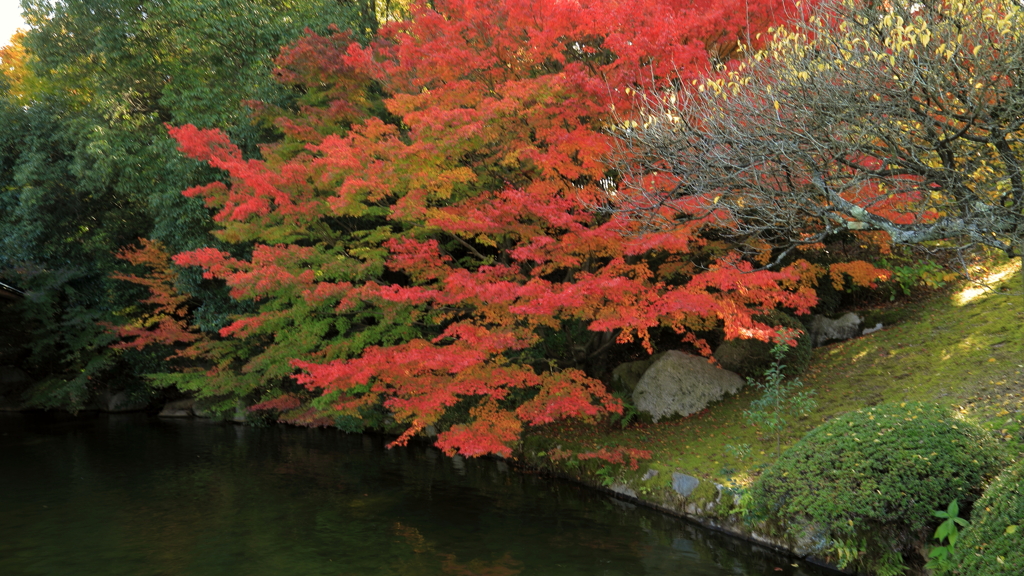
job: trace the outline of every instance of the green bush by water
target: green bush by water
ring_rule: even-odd
[[[1024,569],[1024,493],[1024,459],[1002,473],[988,488],[975,505],[970,526],[964,531],[958,544],[956,554],[960,566],[952,572],[961,576],[988,576],[1018,574]]]
[[[843,566],[875,574],[901,574],[905,568],[905,558],[912,556],[917,546],[931,535],[928,525],[934,521],[932,512],[955,500],[968,503],[978,498],[987,480],[999,472],[1005,464],[1005,456],[996,441],[980,426],[954,416],[948,409],[929,404],[911,403],[889,403],[848,413],[817,427],[787,451],[752,486],[750,516],[809,552],[824,555]]]

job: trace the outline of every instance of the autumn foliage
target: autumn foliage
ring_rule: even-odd
[[[190,375],[189,387],[209,393],[232,391],[292,422],[324,426],[348,417],[378,414],[405,427],[399,442],[430,427],[438,430],[437,445],[448,453],[508,455],[524,428],[569,418],[594,419],[623,408],[587,370],[588,363],[616,345],[637,340],[650,350],[652,330],[670,329],[695,348],[710,352],[696,332],[719,327],[727,337],[768,338],[774,330],[751,317],[780,306],[806,312],[814,303],[813,285],[823,272],[802,261],[783,269],[768,270],[702,234],[703,221],[692,221],[672,232],[646,233],[635,224],[598,208],[614,201],[608,126],[631,113],[630,89],[697,77],[714,62],[732,57],[736,44],[788,15],[786,2],[616,0],[564,2],[533,0],[444,0],[414,9],[410,20],[389,24],[371,46],[356,45],[347,35],[309,36],[284,49],[278,61],[280,81],[302,89],[304,96],[296,110],[260,109],[286,135],[282,142],[264,147],[262,159],[247,159],[221,132],[186,126],[169,128],[184,153],[224,171],[230,180],[186,190],[216,212],[217,236],[238,250],[204,248],[175,255],[177,266],[201,266],[207,278],[226,282],[234,299],[252,302],[255,310],[221,329],[205,372]],[[601,449],[583,456],[616,461],[643,456]],[[558,358],[548,353],[556,344],[565,353]],[[833,272],[860,275],[857,266]]]
[[[113,278],[137,284],[146,288],[151,295],[139,302],[146,310],[134,316],[133,320],[116,327],[116,333],[123,340],[113,346],[116,348],[134,348],[138,349],[157,344],[170,346],[193,343],[202,337],[187,324],[189,294],[179,293],[175,286],[177,282],[177,274],[163,245],[157,241],[142,239],[139,246],[120,251],[118,257],[133,265],[147,269],[145,276],[120,272],[112,274]]]

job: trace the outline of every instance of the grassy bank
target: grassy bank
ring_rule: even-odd
[[[811,366],[801,379],[815,394],[818,409],[804,418],[791,418],[781,440],[783,451],[814,427],[842,413],[888,401],[928,401],[948,405],[979,422],[1003,439],[1013,453],[1024,454],[1024,299],[1021,295],[1019,261],[990,270],[988,288],[970,284],[898,305],[858,311],[870,327],[881,321],[885,329],[863,337],[816,349]],[[595,483],[626,485],[641,498],[670,489],[672,472],[681,472],[722,485],[746,486],[775,459],[776,439],[747,424],[743,414],[759,392],[748,386],[740,393],[687,418],[653,424],[634,424],[623,430],[611,425],[596,430],[591,426],[566,424],[548,428],[526,440],[523,455],[528,462]],[[553,447],[588,451],[601,446],[624,446],[651,450],[654,456],[636,469],[605,466],[595,461],[550,461],[549,450]],[[729,447],[749,445],[751,450],[741,455]]]

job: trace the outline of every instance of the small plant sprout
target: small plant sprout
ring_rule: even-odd
[[[761,396],[751,402],[750,409],[744,411],[744,416],[750,424],[761,427],[774,436],[776,441],[776,458],[781,454],[781,435],[787,424],[786,415],[804,415],[814,410],[817,405],[813,397],[814,391],[797,392],[796,390],[804,386],[803,382],[796,378],[787,381],[783,371],[786,366],[781,362],[789,348],[785,341],[787,334],[780,334],[776,339],[776,343],[770,352],[775,359],[765,371],[762,379],[758,380],[748,377],[748,383],[762,391]]]
[[[725,451],[731,456],[740,461],[745,460],[752,452],[752,446],[747,443],[737,445],[729,444],[725,445]]]
[[[941,545],[945,540],[946,544],[933,548],[929,554],[929,560],[925,567],[943,574],[953,567],[952,554],[956,543],[959,537],[959,527],[965,527],[969,523],[964,519],[959,517],[958,503],[954,500],[948,506],[946,511],[934,511],[933,515],[944,520],[936,530],[934,537]]]
[[[629,395],[623,392],[616,392],[612,395],[619,400],[623,407],[622,414],[612,414],[610,420],[613,423],[618,423],[622,429],[625,429],[638,418],[639,412]]]
[[[615,476],[613,468],[609,465],[606,465],[597,470],[596,474],[601,480],[602,486],[606,487],[610,487],[615,481]]]

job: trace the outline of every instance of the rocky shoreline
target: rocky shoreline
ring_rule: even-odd
[[[757,531],[746,524],[739,513],[740,497],[724,486],[680,472],[673,472],[672,489],[652,491],[641,496],[627,484],[616,483],[609,486],[604,486],[577,475],[554,469],[531,458],[522,457],[508,463],[523,470],[575,483],[604,494],[618,501],[632,505],[645,507],[697,524],[701,526],[790,556],[816,566],[832,570],[839,574],[853,574],[811,554],[809,548],[810,543],[790,542]],[[908,572],[907,576],[916,576]]]

